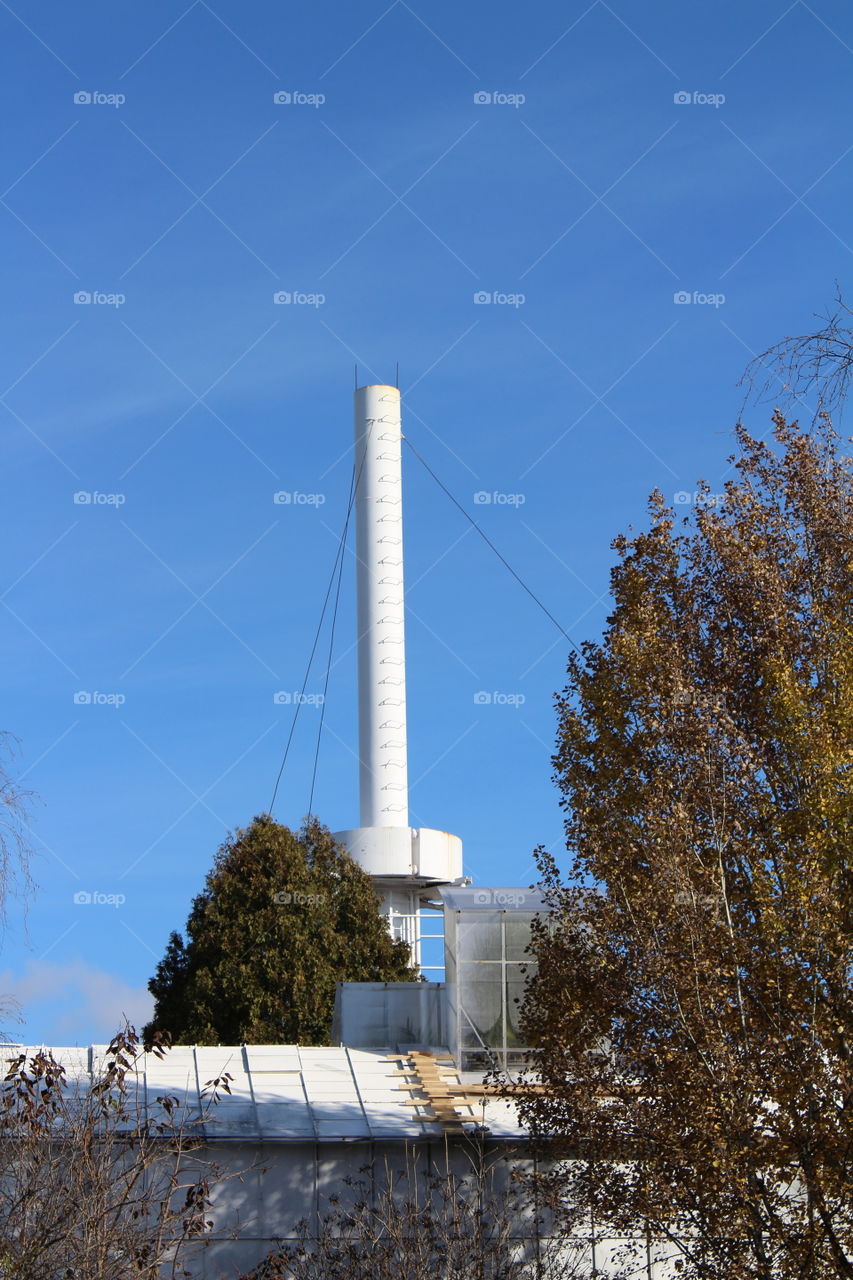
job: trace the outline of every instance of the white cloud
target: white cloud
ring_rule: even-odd
[[[12,1001],[16,1002],[21,1022],[7,1015],[2,1018],[3,1029],[11,1039],[27,1043],[57,1046],[108,1042],[126,1018],[139,1029],[153,1014],[153,999],[144,987],[133,987],[115,975],[76,960],[61,965],[43,961],[29,961],[24,973],[0,972],[0,1001],[5,1008]]]

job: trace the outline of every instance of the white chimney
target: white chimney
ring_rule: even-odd
[[[366,386],[355,392],[356,531],[360,789],[360,818],[362,828],[408,826],[408,799],[401,450],[402,442],[399,389],[385,386]]]
[[[355,391],[355,436],[359,731],[360,827],[336,833],[353,857],[374,880],[394,934],[410,942],[416,962],[420,962],[419,909],[433,896],[438,885],[459,882],[462,876],[462,847],[460,839],[443,831],[409,827],[408,806],[407,735],[401,447],[402,443],[400,392],[395,386],[371,385]]]

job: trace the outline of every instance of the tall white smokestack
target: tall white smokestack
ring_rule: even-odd
[[[396,386],[372,385],[355,390],[356,545],[357,559],[360,827],[336,833],[353,858],[370,874],[382,899],[392,933],[409,941],[416,962],[420,963],[419,911],[441,885],[462,880],[462,846],[459,838],[439,830],[409,827],[408,798],[402,482],[401,465],[402,434],[400,394]]]
[[[394,387],[375,385],[357,389],[355,398],[356,538],[357,578],[360,789],[360,819],[362,828],[408,826],[407,732],[404,603],[400,392]]]

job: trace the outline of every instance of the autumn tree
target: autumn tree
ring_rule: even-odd
[[[10,898],[24,896],[31,887],[30,868],[32,852],[27,836],[26,818],[32,797],[15,775],[14,764],[17,752],[17,742],[9,733],[0,731],[0,922],[5,923],[7,905]]]
[[[194,899],[184,936],[174,932],[148,988],[155,997],[154,1018],[143,1032],[166,1031],[180,1044],[300,1043],[321,1045],[329,1043],[337,981],[395,981],[416,979],[408,944],[391,940],[378,900],[370,879],[322,825],[310,819],[297,834],[263,814],[222,844],[201,893]]]
[[[755,356],[748,365],[741,382],[746,388],[746,399],[769,400],[802,418],[804,412],[816,416],[822,413],[840,414],[845,404],[853,371],[853,313],[838,288],[833,306],[816,318],[818,326],[805,333],[787,337]]]
[[[533,940],[538,966],[522,1014],[541,1089],[522,1094],[522,1111],[534,1131],[555,1141],[551,1190],[568,1215],[592,1217],[603,1234],[633,1236],[639,1248],[624,1250],[619,1276],[645,1260],[646,1246],[672,1251],[681,1276],[698,1280],[787,1280],[853,1276],[853,625],[853,482],[850,465],[825,417],[807,434],[776,415],[774,444],[761,443],[739,428],[735,469],[721,502],[707,499],[679,524],[659,493],[651,497],[649,530],[616,540],[612,611],[601,643],[588,643],[569,662],[567,687],[560,697],[556,767],[571,861],[565,877],[554,858],[541,854],[542,873],[553,916],[540,922]]]
[[[118,1033],[91,1071],[72,1072],[47,1049],[10,1056],[0,1086],[0,1275],[6,1280],[157,1280],[189,1275],[187,1266],[209,1237],[211,1187],[223,1178],[206,1153],[202,1143],[203,1125],[221,1092],[230,1090],[227,1073],[202,1087],[201,1106],[188,1106],[179,1094],[152,1096],[144,1090],[143,1057],[136,1030],[128,1026]],[[162,1044],[153,1047],[154,1057],[165,1057],[168,1048]]]
[[[32,795],[21,783],[16,774],[17,741],[10,733],[0,731],[0,938],[4,935],[9,903],[16,898],[25,908],[33,886],[31,871],[32,849],[27,823]],[[0,1017],[19,1019],[18,1004],[13,999],[0,995]],[[0,1032],[0,1041],[9,1039],[5,1032]]]

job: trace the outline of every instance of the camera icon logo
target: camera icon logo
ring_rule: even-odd
[[[487,291],[478,291],[474,293],[473,298],[474,304],[479,305],[490,304],[492,301],[492,294]]]
[[[475,890],[473,897],[473,901],[475,905],[491,905],[492,901],[492,891],[485,889]]]
[[[491,703],[492,699],[492,694],[486,691],[479,691],[473,695],[473,701],[475,705],[487,705]]]
[[[77,691],[73,697],[73,703],[76,705],[90,705],[92,701],[92,696],[90,692],[86,691]]]
[[[273,102],[277,105],[286,105],[292,103],[292,96],[290,92],[284,91],[279,91],[273,94]]]
[[[92,296],[89,291],[81,290],[76,292],[75,291],[73,298],[74,304],[81,305],[91,304],[92,300]]]
[[[474,104],[479,105],[490,104],[492,100],[491,92],[483,91],[474,92],[473,99]]]
[[[78,105],[87,105],[92,103],[92,94],[88,91],[79,91],[74,93],[73,102]]]
[[[486,505],[491,503],[492,499],[492,494],[486,491],[478,491],[473,496],[473,501],[475,505]]]
[[[85,891],[78,891],[73,896],[73,902],[77,905],[88,905],[92,903],[92,893]]]
[[[292,300],[291,292],[286,291],[276,291],[273,296],[273,300],[274,304],[279,305],[290,304]]]
[[[673,96],[673,100],[676,105],[686,105],[691,103],[692,99],[692,94],[686,91],[676,91]]]
[[[277,691],[273,696],[273,701],[275,705],[290,705],[292,701],[292,696],[290,692],[286,691]]]
[[[285,891],[281,891],[274,894],[274,901],[276,905],[289,905],[292,903],[293,897],[292,893]]]
[[[690,492],[686,491],[677,491],[674,496],[674,502],[679,505],[689,505],[692,501],[692,496]]]
[[[75,505],[90,505],[92,501],[92,496],[91,492],[85,491],[76,491],[73,496],[73,501]]]
[[[692,296],[690,292],[682,290],[674,293],[673,298],[674,303],[679,305],[690,304],[692,300]]]

